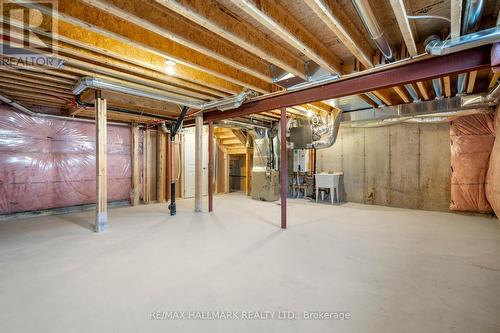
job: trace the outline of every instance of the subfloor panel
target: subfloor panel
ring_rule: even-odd
[[[170,217],[165,204],[111,209],[109,213],[109,229],[100,235],[89,231],[93,211],[0,222],[0,332],[410,332],[500,332],[500,225],[493,218],[355,204],[332,205],[311,203],[303,200],[289,200],[289,230],[279,230],[279,204],[251,200],[239,194],[215,196],[215,213],[193,213],[193,200],[179,200],[177,217]],[[152,311],[241,311],[292,311],[299,320],[150,320]],[[350,320],[302,320],[303,311],[350,312]]]

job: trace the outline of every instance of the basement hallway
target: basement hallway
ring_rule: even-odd
[[[101,234],[92,233],[93,211],[0,222],[0,332],[222,332],[307,332],[500,332],[500,226],[496,219],[469,215],[403,209],[348,203],[340,205],[315,204],[292,198],[288,203],[289,229],[279,229],[280,209],[278,204],[250,200],[240,194],[216,195],[214,213],[193,213],[193,200],[178,200],[178,216],[170,217],[165,204],[117,208],[109,210],[109,229]],[[157,314],[189,312],[231,311],[240,316],[244,313],[287,313],[288,319],[257,318],[244,320],[209,320],[158,318]],[[348,314],[345,320],[321,320],[303,319],[304,313],[319,312]]]

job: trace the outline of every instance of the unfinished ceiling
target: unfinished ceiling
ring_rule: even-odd
[[[65,63],[62,68],[31,66],[22,62],[11,61],[0,71],[0,93],[24,105],[46,112],[93,118],[92,91],[76,97],[72,90],[81,77],[92,77],[110,80],[116,83],[145,87],[153,92],[199,102],[221,99],[249,89],[262,95],[286,89],[278,79],[287,75],[304,81],[320,72],[330,75],[344,75],[370,68],[386,62],[354,7],[371,10],[390,46],[395,60],[416,56],[424,53],[423,41],[430,35],[460,34],[460,24],[451,24],[443,18],[408,19],[413,15],[439,16],[449,19],[462,3],[456,0],[371,0],[304,0],[300,1],[284,0],[154,0],[138,1],[116,0],[58,0],[57,10],[41,4],[12,0],[3,2],[2,45],[20,46],[27,29],[38,35],[38,44],[32,43],[28,49],[44,54],[38,47],[43,43],[52,45],[53,56]],[[179,107],[168,103],[108,92],[109,118],[120,121],[146,123],[175,118],[179,113]],[[406,87],[393,87],[358,96],[359,102],[373,106],[412,103],[414,99]],[[465,93],[485,91],[499,79],[488,70],[470,73]],[[498,1],[485,1],[479,28],[494,27],[500,5]],[[41,24],[34,27],[26,26],[20,17],[6,16],[10,9],[18,9],[23,6],[43,17]],[[320,102],[289,110],[292,116],[304,116],[304,110],[311,112],[331,111],[334,107]],[[431,82],[423,81],[412,85],[420,100],[436,98]],[[457,76],[442,77],[443,96],[450,97],[457,93]],[[279,113],[270,111],[253,117],[265,121],[279,120]]]

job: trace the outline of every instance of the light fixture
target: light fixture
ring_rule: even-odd
[[[167,59],[165,63],[167,66],[168,67],[172,67],[176,66],[176,62],[173,60]]]
[[[170,75],[174,74],[175,72],[175,70],[176,62],[172,60],[168,59],[165,61],[166,67],[166,73]]]

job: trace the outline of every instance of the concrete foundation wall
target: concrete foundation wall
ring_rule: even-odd
[[[449,123],[441,124],[403,124],[374,128],[355,128],[341,127],[337,141],[334,146],[317,151],[317,172],[325,172],[344,171],[344,197],[346,201],[389,206],[429,210],[448,211],[450,200],[450,130]]]

